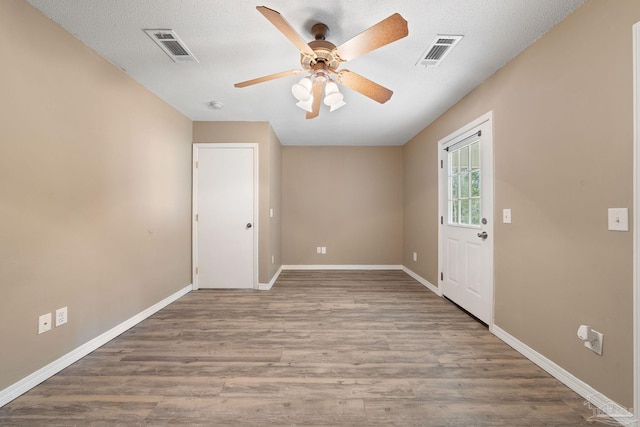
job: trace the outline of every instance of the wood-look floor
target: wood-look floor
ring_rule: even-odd
[[[593,426],[585,420],[593,414],[583,399],[488,332],[486,328],[445,300],[438,297],[401,271],[284,271],[270,292],[221,290],[192,292],[45,382],[0,409],[0,426],[134,426],[138,425],[241,426],[299,425],[304,426]]]

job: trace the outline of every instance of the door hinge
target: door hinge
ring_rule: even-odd
[[[198,169],[199,167],[199,162],[197,161],[195,161],[195,168]]]
[[[443,160],[441,160],[440,163],[440,167],[443,168]]]
[[[443,225],[443,216],[441,216],[441,225]]]
[[[440,280],[443,281],[443,272],[441,272],[440,275]]]
[[[197,213],[195,216],[195,220],[196,222],[199,221],[199,216]]]
[[[199,274],[199,267],[196,267],[195,269],[195,273],[196,275]]]

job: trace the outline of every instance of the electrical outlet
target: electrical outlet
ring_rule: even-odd
[[[317,247],[316,250],[317,250],[317,254],[321,254],[322,253],[322,249],[321,247]]]
[[[328,253],[327,252],[327,248],[326,247],[322,247],[321,249],[321,253],[324,254]]]
[[[417,262],[417,252],[413,252],[413,261],[416,262]]]
[[[271,261],[271,263],[274,264],[275,262],[275,258],[272,254]]]
[[[585,341],[584,346],[593,351],[599,355],[602,355],[603,345],[603,334],[597,331],[593,330],[592,331],[592,332],[594,336],[592,340],[590,341]]]
[[[43,315],[39,316],[38,323],[38,334],[42,334],[52,329],[51,328],[52,318],[51,313],[48,313]]]
[[[67,323],[67,307],[62,307],[64,308],[57,309],[55,313],[55,326],[58,327],[62,325]]]

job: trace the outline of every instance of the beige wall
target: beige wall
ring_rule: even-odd
[[[269,243],[269,254],[273,257],[273,261],[268,258],[269,267],[268,280],[272,279],[282,264],[282,146],[275,132],[270,128],[269,140],[270,144],[269,155],[270,164],[269,171],[269,191],[270,195],[269,200],[269,206],[273,211],[273,215],[269,220],[269,228],[270,232]]]
[[[280,208],[280,182],[281,178],[280,143],[268,122],[200,122],[193,122],[193,143],[258,143],[259,161],[259,224],[259,283],[268,283],[271,279],[281,264],[278,263],[281,257],[280,240],[281,217]],[[269,212],[270,208],[274,208],[274,217],[270,219]],[[271,263],[272,254],[276,262]]]
[[[0,80],[0,273],[1,390],[190,283],[191,201],[191,142],[256,142],[260,144],[260,283],[269,282],[281,264],[404,264],[436,285],[437,281],[437,141],[488,111],[494,110],[495,182],[495,323],[500,327],[624,406],[632,405],[632,234],[606,231],[606,208],[632,206],[632,112],[631,25],[640,20],[640,3],[635,0],[591,0],[403,147],[282,147],[269,124],[257,122],[191,122],[20,0],[0,1],[0,35],[12,40],[5,55],[11,59]],[[605,334],[603,357],[587,351],[574,335],[580,323],[588,323]],[[68,305],[70,323],[42,335],[36,335],[37,316]],[[513,209],[513,225],[498,223],[502,208]],[[328,255],[316,255],[315,246],[328,246]],[[413,251],[419,254],[418,263],[410,260]]]
[[[591,0],[470,94],[405,146],[404,263],[433,283],[437,283],[437,141],[490,110],[494,112],[495,184],[495,324],[620,404],[631,408],[633,398],[632,341],[632,233],[607,231],[607,207],[632,207],[632,25],[640,19],[640,3],[636,0]],[[604,333],[604,351],[602,357],[588,351],[576,337],[577,328],[583,322]],[[512,208],[513,224],[501,224],[502,208]],[[409,259],[413,250],[428,254],[415,263]]]
[[[21,0],[0,1],[0,37],[11,42],[6,44],[0,82],[0,297],[0,391],[191,283],[190,254],[191,122]],[[69,323],[37,336],[37,316],[67,306]]]
[[[356,265],[400,265],[402,256],[402,147],[298,147],[284,146],[283,151],[283,265],[294,265],[351,264]],[[317,255],[316,246],[327,246],[327,255]]]

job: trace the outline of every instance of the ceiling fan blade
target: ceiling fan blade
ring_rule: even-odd
[[[350,60],[407,36],[408,34],[408,25],[406,20],[399,14],[395,13],[364,31],[336,48],[337,53],[341,60],[346,61]]]
[[[248,86],[268,81],[288,76],[293,75],[299,74],[305,72],[302,70],[289,70],[291,71],[286,71],[269,75],[246,81],[234,84],[235,87],[239,88]]]
[[[318,81],[316,80],[313,84],[312,88],[313,102],[312,107],[312,111],[306,113],[306,119],[312,119],[318,116],[319,114],[322,96],[322,91],[324,86],[324,82]]]
[[[360,75],[347,70],[343,70],[337,73],[337,81],[341,84],[354,90],[382,104],[389,100],[394,92]]]
[[[315,59],[316,54],[307,43],[293,28],[280,13],[264,6],[256,6],[257,10],[261,13],[281,32],[304,54],[311,56]]]

